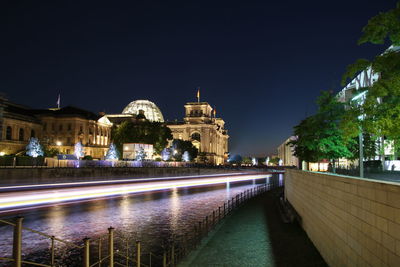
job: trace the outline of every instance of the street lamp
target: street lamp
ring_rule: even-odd
[[[362,179],[364,176],[364,171],[363,160],[364,156],[363,145],[363,138],[362,127],[360,124],[359,143],[359,167],[360,175],[359,175]],[[360,106],[364,104],[366,96],[367,91],[364,91],[352,98],[352,101],[356,101],[357,106]],[[365,115],[363,114],[362,114],[357,118],[361,121],[363,120]]]

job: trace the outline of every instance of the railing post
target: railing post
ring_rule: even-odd
[[[108,242],[109,248],[108,246],[109,252],[109,267],[114,267],[114,228],[110,227],[109,229],[108,227]]]
[[[102,240],[100,237],[98,241],[99,242],[98,245],[98,257],[99,261],[98,266],[101,267],[102,261],[102,251],[101,253],[102,245]]]
[[[175,266],[175,252],[174,243],[172,243],[171,254],[171,266]]]
[[[165,250],[164,249],[163,258],[163,267],[167,267],[167,255]]]
[[[199,244],[201,239],[202,236],[202,232],[201,221],[199,221]]]
[[[51,266],[54,267],[55,265],[55,236],[51,236]]]
[[[21,217],[17,217],[16,219],[16,223],[14,227],[13,240],[13,252],[14,266],[17,267],[21,267],[22,263],[22,224],[23,218]]]
[[[137,267],[140,267],[141,265],[141,245],[140,241],[137,241],[136,244],[136,263]]]
[[[213,219],[212,224],[214,227],[215,223],[215,210],[213,210]]]
[[[152,254],[150,251],[149,256],[149,267],[153,266],[152,265]]]
[[[83,266],[85,267],[89,267],[90,265],[90,240],[89,238],[85,238],[83,239],[84,245],[84,253],[83,258],[84,258],[83,262]]]
[[[231,204],[231,210],[233,210],[234,202],[234,197],[232,197]]]
[[[218,223],[220,221],[221,217],[221,206],[219,206],[218,209]]]
[[[206,227],[205,225],[206,231],[206,235],[208,235],[209,224],[208,221],[208,214],[206,217]]]
[[[224,216],[222,217],[225,217],[226,213],[226,203],[224,202],[223,210],[223,214]]]

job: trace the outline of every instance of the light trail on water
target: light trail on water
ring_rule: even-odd
[[[165,190],[178,188],[204,186],[239,182],[265,178],[271,175],[259,174],[257,175],[239,175],[227,177],[206,177],[198,178],[180,179],[169,181],[166,179],[156,181],[127,183],[123,184],[117,184],[97,185],[88,186],[54,189],[31,190],[22,192],[8,192],[0,194],[0,213],[14,209],[24,207],[47,205],[53,203],[58,203],[83,200],[89,200],[99,198],[118,196],[137,193]]]

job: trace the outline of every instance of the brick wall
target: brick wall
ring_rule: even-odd
[[[400,184],[356,178],[345,176],[325,174],[294,170],[287,170],[285,177],[285,196],[301,217],[302,221],[302,226],[327,263],[331,266],[400,266]]]

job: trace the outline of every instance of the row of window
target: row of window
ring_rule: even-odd
[[[73,130],[72,129],[72,124],[68,122],[66,130],[69,131]],[[58,127],[58,131],[62,132],[64,128],[63,124],[59,124]],[[51,130],[54,131],[56,130],[56,125],[57,124],[53,123],[51,125]],[[44,123],[43,126],[43,130],[46,131],[47,131],[47,123]],[[82,134],[83,132],[83,127],[81,124],[79,127],[79,130]],[[103,135],[103,130],[101,129],[99,129],[99,132],[102,137]],[[91,129],[89,129],[89,134],[93,134],[93,130]],[[108,135],[107,134],[107,132],[105,129],[104,131],[104,136]]]
[[[12,132],[13,134],[12,128],[11,126],[7,126],[6,129],[6,135],[5,139],[8,140],[12,140]],[[19,141],[23,141],[26,140],[25,137],[25,132],[23,128],[20,128],[18,134],[18,139]],[[30,137],[35,137],[35,132],[32,128],[30,135]]]

